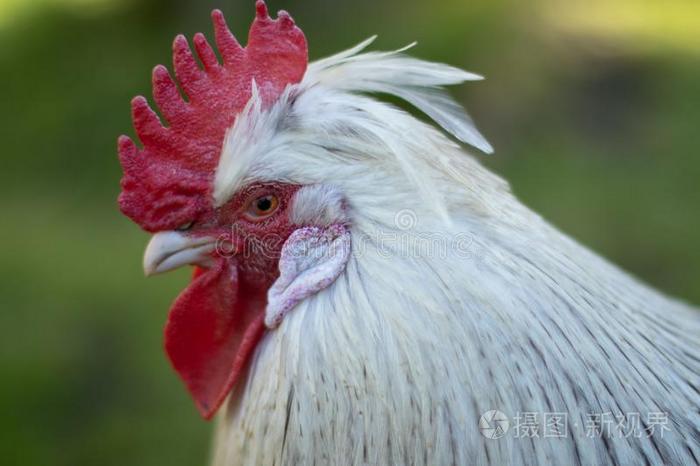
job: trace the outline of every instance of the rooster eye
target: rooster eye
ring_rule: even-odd
[[[254,199],[250,202],[245,212],[245,216],[251,220],[260,220],[268,217],[276,211],[279,205],[279,199],[274,195],[266,195]]]

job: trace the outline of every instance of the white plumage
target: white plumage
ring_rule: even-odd
[[[252,181],[278,181],[331,187],[305,190],[295,197],[294,215],[327,223],[348,215],[354,249],[345,271],[330,287],[300,303],[258,346],[245,385],[236,388],[231,403],[219,418],[214,454],[215,465],[256,464],[415,464],[440,465],[697,464],[700,457],[700,320],[697,310],[659,294],[562,234],[515,199],[502,179],[486,170],[441,132],[397,108],[364,95],[377,92],[395,95],[413,104],[458,139],[489,153],[492,149],[460,107],[440,88],[479,77],[445,65],[429,63],[395,53],[361,53],[370,40],[348,51],[310,65],[303,82],[289,88],[274,107],[263,111],[256,93],[229,133],[216,175],[215,196],[220,205],[240,187]],[[564,438],[516,438],[512,431],[500,439],[487,439],[479,433],[479,416],[495,408],[511,417],[523,412],[567,412],[568,435]],[[668,431],[648,437],[609,438],[586,435],[587,413],[668,413]],[[336,193],[342,193],[348,207],[343,209]]]

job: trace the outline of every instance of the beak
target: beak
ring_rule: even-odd
[[[157,232],[151,239],[145,250],[143,263],[145,276],[149,276],[175,269],[184,265],[198,265],[206,267],[211,266],[213,259],[211,255],[216,246],[216,239],[211,237],[191,237],[176,231]]]

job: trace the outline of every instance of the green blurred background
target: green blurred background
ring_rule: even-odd
[[[145,281],[139,260],[148,236],[119,214],[115,202],[120,174],[115,147],[116,135],[131,131],[129,99],[140,92],[150,96],[150,70],[155,63],[170,63],[170,43],[176,33],[210,32],[209,10],[222,7],[235,33],[242,39],[253,16],[253,1],[73,0],[0,0],[0,103],[2,214],[0,292],[0,463],[24,465],[199,465],[207,455],[211,425],[201,420],[161,351],[161,330],[169,304],[188,279],[186,270]],[[486,75],[489,80],[453,89],[497,149],[494,157],[481,157],[484,163],[510,180],[517,195],[565,231],[657,287],[696,303],[700,302],[700,215],[700,156],[700,1],[620,0],[511,2],[452,0],[436,2],[397,0],[289,1],[269,0],[270,10],[288,8],[309,37],[311,58],[323,57],[378,32],[377,48],[395,48],[417,39],[414,55],[455,65]]]

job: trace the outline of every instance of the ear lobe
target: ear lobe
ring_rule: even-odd
[[[345,268],[350,254],[351,246],[351,234],[344,225],[336,224],[324,228],[313,226],[300,228],[292,233],[283,246],[279,262],[280,275],[268,292],[268,300],[265,317],[265,323],[268,328],[277,328],[286,314],[300,302],[331,285]]]

